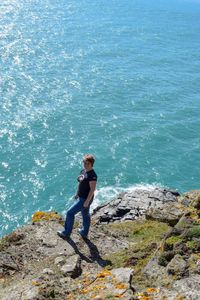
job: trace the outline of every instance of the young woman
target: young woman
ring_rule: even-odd
[[[84,169],[80,170],[80,174],[77,178],[78,182],[79,182],[76,194],[74,197],[77,200],[75,204],[72,205],[66,213],[65,228],[63,231],[58,231],[57,233],[60,237],[65,238],[69,238],[73,228],[75,215],[80,211],[82,215],[83,225],[81,229],[78,229],[78,233],[83,237],[87,237],[89,231],[91,218],[89,210],[92,202],[94,198],[94,192],[96,188],[97,176],[93,168],[94,163],[95,161],[94,156],[90,154],[86,154],[83,158],[83,163]]]

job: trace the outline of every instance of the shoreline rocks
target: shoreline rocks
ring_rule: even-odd
[[[118,221],[122,222],[128,220],[135,220],[140,217],[145,215],[148,210],[155,211],[155,216],[163,209],[165,214],[166,208],[171,206],[171,204],[177,201],[177,197],[181,195],[178,192],[159,188],[149,189],[139,189],[139,188],[129,192],[120,193],[117,198],[95,208],[93,212],[93,215],[98,224],[106,224]],[[175,215],[178,214],[178,209],[175,213]],[[150,219],[151,214],[149,214]],[[154,219],[153,214],[152,217]]]
[[[57,236],[57,231],[63,229],[64,221],[57,212],[36,212],[33,216],[31,224],[27,224],[14,231],[0,240],[0,300],[38,300],[53,299],[60,300],[97,299],[101,300],[121,298],[127,300],[152,299],[198,299],[200,282],[200,191],[193,191],[180,195],[178,192],[159,188],[152,189],[136,189],[132,192],[128,191],[120,194],[114,199],[97,207],[92,214],[92,222],[88,240],[82,239],[76,230],[76,226],[81,226],[81,219],[77,218],[70,241],[64,240]]]

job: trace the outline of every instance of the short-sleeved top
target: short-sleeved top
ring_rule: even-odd
[[[77,178],[78,182],[79,180],[78,192],[78,196],[86,199],[89,193],[90,189],[89,181],[97,181],[97,175],[93,169],[89,171],[87,171],[84,169],[83,168],[80,172],[80,174]],[[94,197],[94,195],[92,196],[91,202],[93,201]]]

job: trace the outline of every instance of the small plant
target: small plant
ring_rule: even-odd
[[[163,266],[166,266],[170,260],[174,257],[175,253],[172,251],[164,251],[166,252],[162,252],[158,258],[158,263]]]
[[[195,250],[197,246],[197,243],[195,241],[191,240],[192,241],[187,241],[186,246],[189,248],[187,249],[194,250]]]
[[[165,248],[170,249],[168,250],[172,250],[174,247],[175,246],[176,246],[183,242],[183,238],[182,238],[179,236],[170,236],[170,237],[166,239],[165,244]]]
[[[194,227],[188,229],[184,234],[185,237],[189,239],[192,239],[194,237],[199,237],[200,235],[200,225],[197,225],[193,226]]]

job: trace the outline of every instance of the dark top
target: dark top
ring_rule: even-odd
[[[80,171],[80,175],[77,178],[78,182],[79,180],[78,192],[78,196],[86,199],[89,193],[90,189],[89,181],[97,181],[97,175],[93,169],[89,171],[86,172],[85,168]],[[93,201],[94,197],[94,194],[90,201],[90,204]]]

